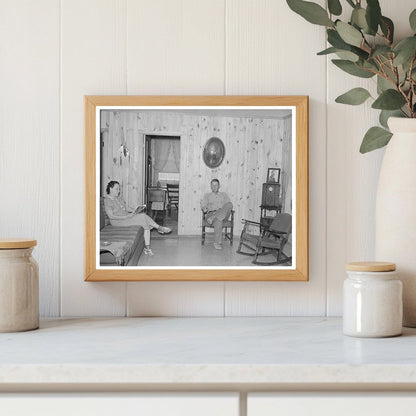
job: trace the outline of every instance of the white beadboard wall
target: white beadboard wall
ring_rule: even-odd
[[[36,0],[0,0],[2,15],[0,27],[1,84],[0,107],[0,181],[3,197],[0,206],[0,237],[33,237],[39,239],[35,254],[40,266],[41,316],[193,316],[340,315],[345,262],[353,260],[372,259],[374,247],[374,200],[383,150],[363,156],[358,153],[361,137],[377,116],[368,106],[351,107],[334,104],[335,97],[353,86],[364,85],[371,88],[372,81],[362,81],[342,73],[315,52],[326,47],[324,29],[311,25],[289,10],[284,0]],[[124,94],[255,95],[310,95],[310,282],[162,282],[106,283],[84,282],[84,204],[83,96]],[[398,35],[409,33],[408,17],[415,0],[381,1],[383,12],[394,19]]]

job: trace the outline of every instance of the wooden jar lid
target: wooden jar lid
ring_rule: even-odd
[[[389,262],[351,262],[346,265],[346,271],[369,272],[387,272],[396,270],[396,264]]]
[[[0,239],[0,249],[21,249],[33,247],[37,245],[37,241],[32,239]]]

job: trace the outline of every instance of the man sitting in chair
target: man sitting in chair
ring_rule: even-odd
[[[232,203],[227,194],[223,192],[219,192],[220,184],[219,179],[213,179],[211,182],[211,188],[212,192],[206,193],[201,201],[201,209],[206,215],[205,219],[209,225],[213,225],[214,229],[214,245],[215,249],[220,250],[222,249],[222,231],[223,221],[227,219],[230,214],[233,207]]]

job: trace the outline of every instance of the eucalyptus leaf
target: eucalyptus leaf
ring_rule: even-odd
[[[373,70],[374,71],[379,71],[379,64],[375,61],[370,61],[364,60],[362,63],[362,68],[367,69]]]
[[[326,49],[317,53],[317,55],[326,55],[337,52],[339,50],[333,47],[330,47]]]
[[[342,12],[342,8],[341,4],[339,0],[328,0],[328,8],[330,13],[334,15],[339,16]]]
[[[390,140],[393,134],[383,128],[377,127],[371,127],[366,133],[361,144],[360,149],[360,153],[366,153],[376,149],[381,148],[387,145]]]
[[[406,101],[403,95],[397,91],[393,89],[388,89],[383,91],[372,105],[372,108],[384,110],[394,110],[399,109],[405,105]]]
[[[348,44],[358,47],[360,47],[363,41],[363,37],[360,31],[355,28],[351,25],[343,22],[339,20],[336,24],[336,29],[342,40]]]
[[[388,128],[388,126],[387,122],[390,117],[400,117],[402,116],[402,112],[399,110],[383,110],[380,112],[379,119],[380,123],[383,127]]]
[[[347,60],[353,62],[358,62],[359,60],[359,56],[358,56],[352,52],[343,50],[337,50],[336,53],[337,56],[343,60]]]
[[[374,76],[375,74],[361,68],[355,63],[351,62],[347,60],[335,60],[335,59],[331,61],[338,67],[344,71],[354,76],[360,77],[363,78],[370,78]]]
[[[415,33],[416,31],[416,9],[412,11],[409,17],[409,21],[411,28]]]
[[[353,62],[357,62],[359,60],[359,56],[358,56],[352,52],[344,50],[342,50],[332,47],[330,47],[316,54],[319,55],[326,55],[334,53],[336,53],[338,57],[345,60],[349,60]]]
[[[366,18],[366,10],[363,8],[359,7],[354,9],[351,15],[351,23],[352,23],[362,29],[363,29],[364,33],[368,31],[368,24]]]
[[[315,3],[307,1],[299,0],[286,0],[288,5],[294,12],[298,14],[311,23],[319,25],[332,27],[334,24],[329,18],[327,11],[319,5]]]
[[[336,30],[332,29],[328,29],[327,32],[327,37],[328,43],[329,43],[334,47],[340,50],[345,50],[350,51],[354,53],[358,56],[363,59],[368,59],[368,53],[354,46],[350,45],[344,41]]]
[[[327,37],[328,43],[329,43],[334,47],[338,49],[350,50],[349,45],[345,43],[336,30],[332,29],[327,29]]]
[[[393,86],[393,85],[390,81],[385,78],[378,76],[377,77],[377,90],[378,94],[381,94],[382,92],[392,88]]]
[[[354,88],[339,96],[334,100],[338,103],[340,103],[350,105],[359,105],[363,103],[370,97],[372,96],[370,94],[366,89],[362,88]]]
[[[369,33],[375,35],[376,33],[382,17],[380,6],[378,0],[367,0],[366,18],[369,30]]]
[[[376,46],[376,47],[372,52],[371,57],[383,56],[387,58],[389,58],[389,53],[392,53],[392,49],[390,47],[386,46]]]
[[[416,36],[412,36],[404,39],[397,44],[394,48],[394,51],[396,55],[394,61],[394,65],[401,65],[406,72],[408,70],[411,62],[416,53]]]
[[[358,48],[354,46],[351,46],[350,50],[359,56],[360,56],[361,59],[365,61],[369,59],[369,53],[362,49]]]
[[[393,43],[394,33],[394,25],[391,19],[387,18],[389,17],[382,16],[380,24],[380,27],[383,33],[386,37],[390,43],[390,44]]]

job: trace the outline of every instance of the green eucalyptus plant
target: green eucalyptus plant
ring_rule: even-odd
[[[386,146],[392,135],[387,126],[387,119],[392,116],[416,118],[416,9],[412,11],[409,18],[410,26],[415,35],[402,39],[398,42],[394,42],[394,25],[392,20],[382,14],[378,0],[366,0],[366,4],[361,0],[345,0],[351,8],[349,21],[343,21],[334,17],[342,14],[341,0],[327,0],[327,10],[314,2],[299,0],[286,0],[289,7],[295,12],[311,23],[327,27],[327,40],[330,47],[318,53],[318,55],[336,54],[338,58],[331,60],[337,67],[351,75],[363,78],[377,77],[377,97],[372,104],[372,108],[381,110],[379,120],[382,127],[378,126],[371,127],[365,134],[360,149],[361,154]],[[359,105],[364,103],[367,99],[372,98],[369,92],[364,88],[354,88],[336,98],[336,102],[351,105]]]

